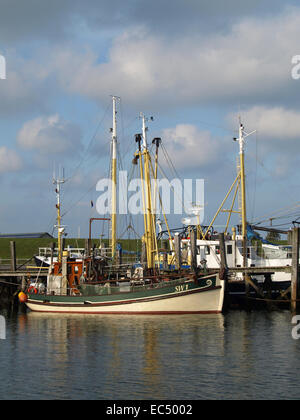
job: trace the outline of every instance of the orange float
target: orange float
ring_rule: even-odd
[[[24,292],[20,292],[18,295],[18,296],[20,303],[24,303],[27,302],[28,298],[28,297]]]

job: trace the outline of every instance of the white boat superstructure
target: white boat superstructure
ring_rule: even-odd
[[[49,267],[53,263],[58,262],[58,255],[59,251],[56,247],[52,252],[52,249],[48,247],[40,247],[39,250],[39,254],[35,256],[35,261],[38,266]],[[70,260],[77,261],[82,261],[86,254],[86,248],[74,248],[69,246],[63,250],[67,251],[69,256]],[[112,255],[111,248],[101,246],[93,250],[93,254],[95,258],[106,258],[111,259]]]
[[[283,245],[262,244],[262,247],[259,253],[257,246],[253,246],[248,240],[247,249],[247,267],[273,267],[292,266],[292,260],[291,246]],[[220,269],[221,260],[220,255],[220,245],[217,237],[211,240],[197,240],[197,268],[204,270]],[[229,235],[225,240],[226,261],[229,268],[236,268],[243,267],[243,239],[241,235],[236,235],[235,240]],[[183,266],[189,266],[191,263],[191,252],[190,237],[181,239],[181,257]],[[272,281],[277,282],[286,282],[291,281],[291,276],[289,273],[277,272],[272,275]],[[243,279],[242,273],[237,272],[234,279],[238,281]],[[263,282],[265,277],[257,275],[256,278],[258,282]]]
[[[39,248],[39,254],[35,256],[35,261],[38,266],[42,266],[46,267],[50,266],[51,263],[58,262],[58,256],[59,252],[58,248],[52,249],[48,247],[43,247]],[[83,248],[75,248],[67,247],[66,250],[69,254],[71,259],[78,260],[82,260],[85,254],[85,249]]]
[[[287,245],[276,245],[262,244],[263,256],[263,266],[267,267],[288,266],[292,266],[292,247]],[[287,273],[277,272],[273,276],[273,281],[291,281],[291,274]]]
[[[200,269],[214,269],[219,270],[221,262],[219,241],[217,238],[212,240],[197,240],[197,267]],[[228,268],[243,267],[243,242],[241,236],[237,236],[235,240],[229,238],[225,240],[225,246],[227,261]],[[190,238],[181,239],[181,252],[182,264],[189,266],[191,262],[191,253]],[[256,247],[249,245],[247,248],[247,261],[248,267],[257,267],[262,265],[262,259],[257,254]],[[237,280],[242,279],[242,273],[236,273]]]

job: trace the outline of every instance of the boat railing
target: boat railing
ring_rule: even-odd
[[[43,248],[39,248],[39,256],[42,257],[46,257],[51,256],[52,249],[47,247],[41,247]],[[58,249],[56,247],[53,251],[54,254],[57,254],[58,253]]]
[[[35,297],[42,296],[46,297],[49,296],[90,296],[112,295],[121,293],[136,292],[146,290],[163,288],[167,286],[171,287],[180,284],[192,281],[191,277],[183,277],[176,279],[165,279],[161,281],[156,281],[152,278],[141,281],[130,281],[130,279],[126,282],[111,282],[109,281],[91,284],[87,283],[83,283],[71,288],[61,287],[50,287],[49,289],[42,283],[32,283],[28,286],[27,291],[28,293],[37,296]]]
[[[91,248],[90,255],[97,258],[97,257],[102,258],[112,259],[112,249],[109,247],[106,248],[103,247],[99,248]],[[51,257],[52,251],[54,256],[58,256],[58,248],[54,248],[53,250],[49,247],[40,247],[39,250],[39,257],[43,257],[46,258]],[[86,248],[73,248],[69,247],[64,250],[68,251],[70,256],[81,258],[86,256]],[[137,254],[131,254],[124,253],[122,256],[122,261],[128,263],[132,262],[136,262],[137,258]]]
[[[112,256],[112,249],[108,247],[109,248],[96,248],[92,249],[92,252],[94,256],[100,257],[104,257],[111,258]]]
[[[85,254],[85,248],[66,248],[65,251],[67,251],[72,255],[84,256]],[[43,248],[39,248],[39,256],[42,257],[50,257],[52,252],[52,249],[48,247],[41,247]],[[58,254],[58,248],[54,248],[53,250],[53,254],[56,255]]]

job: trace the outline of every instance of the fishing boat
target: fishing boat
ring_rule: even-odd
[[[89,282],[76,279],[84,278],[82,273],[83,263],[65,261],[64,273],[58,273],[60,266],[58,262],[54,266],[54,274],[48,275],[47,280],[47,287],[41,290],[40,283],[33,285],[31,290],[27,292],[28,299],[26,303],[31,311],[44,312],[92,314],[130,314],[134,315],[141,314],[157,315],[170,314],[197,314],[218,313],[222,312],[224,295],[224,281],[219,279],[219,273],[194,278],[189,275],[177,277],[158,277],[118,281]]]
[[[117,241],[117,133],[116,107],[119,97],[113,96],[113,121],[111,145],[111,184],[112,188],[111,197],[111,218],[109,219],[111,231],[111,258],[97,258],[93,250],[89,249],[89,253],[78,259],[71,258],[71,253],[63,249],[62,243],[61,206],[59,192],[63,179],[56,180],[57,204],[58,252],[57,261],[52,259],[46,281],[38,279],[30,284],[26,291],[26,303],[29,309],[40,312],[54,312],[92,314],[151,314],[155,315],[172,314],[194,314],[221,313],[223,308],[225,285],[218,271],[207,275],[201,275],[194,269],[185,270],[178,267],[173,270],[163,270],[160,265],[161,257],[157,241],[156,224],[155,199],[151,188],[152,180],[157,178],[158,152],[161,139],[155,138],[152,143],[156,145],[155,168],[153,168],[152,159],[148,147],[146,122],[149,120],[141,113],[142,133],[135,135],[137,150],[134,155],[133,163],[139,167],[141,180],[144,222],[144,234],[142,240],[143,258],[133,264],[125,266],[119,264]]]

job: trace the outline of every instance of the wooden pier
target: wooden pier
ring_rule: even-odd
[[[296,313],[297,311],[300,300],[299,290],[299,252],[300,232],[300,228],[294,228],[291,233],[292,239],[292,262],[291,266],[261,267],[239,267],[231,268],[227,267],[225,248],[224,234],[219,234],[221,261],[221,270],[225,271],[227,285],[226,290],[230,293],[238,283],[244,286],[245,290],[245,294],[244,299],[249,307],[249,301],[264,302],[268,305],[272,304],[272,307],[277,304],[285,304],[290,307],[291,313]],[[271,276],[278,272],[291,273],[291,279],[290,286],[282,290],[277,290],[278,297],[274,298],[272,296],[272,291],[277,284],[272,282]],[[231,279],[232,276],[237,273],[243,273],[243,282],[237,282]],[[258,285],[253,278],[256,276],[264,276],[265,280],[264,283]]]
[[[6,261],[0,265],[0,308],[3,307],[10,310],[18,310],[19,308],[18,293],[27,286],[29,282],[39,277],[41,278],[47,276],[49,270],[39,267],[35,267],[32,263],[32,258],[19,265],[18,264],[16,249],[16,245],[14,241],[10,241],[10,260]]]
[[[240,301],[246,304],[242,306],[251,307],[251,303],[260,303],[272,308],[283,304],[290,309],[292,313],[296,313],[297,309],[300,308],[299,279],[299,252],[300,232],[300,228],[294,228],[291,233],[292,241],[292,266],[263,267],[239,267],[231,268],[227,266],[226,250],[225,243],[224,234],[219,234],[220,250],[220,272],[226,282],[226,291],[227,295],[226,302],[229,302],[229,308],[232,307],[233,301],[236,296],[240,294],[241,298]],[[17,262],[15,242],[11,241],[10,246],[11,259],[10,263],[4,266],[0,264],[0,308],[3,301],[3,296],[5,296],[5,301],[16,303],[16,297],[19,291],[25,288],[29,282],[33,281],[37,278],[45,278],[48,273],[48,269],[44,267],[35,267],[29,259],[27,263],[18,266]],[[291,273],[291,281],[285,289],[280,289],[276,282],[272,282],[272,275],[278,272],[287,273]],[[239,281],[234,280],[236,273],[243,273],[243,280]],[[264,283],[258,283],[255,279],[256,276],[264,276]],[[196,251],[196,246],[192,247],[193,255]],[[192,256],[192,262],[196,258]],[[277,295],[274,297],[274,289]],[[238,288],[239,293],[235,292]]]

